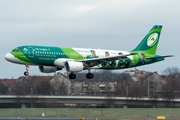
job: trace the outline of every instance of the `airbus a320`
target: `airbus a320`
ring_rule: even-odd
[[[70,79],[74,79],[76,78],[76,74],[74,73],[84,70],[88,70],[88,74],[87,72],[86,77],[87,79],[91,79],[95,76],[91,72],[92,69],[102,69],[109,70],[118,69],[122,69],[140,66],[155,63],[163,60],[167,57],[172,57],[172,55],[166,55],[164,56],[156,55],[156,51],[158,44],[162,28],[162,25],[155,25],[147,34],[135,49],[128,51],[115,50],[95,49],[77,48],[73,48],[53,46],[26,45],[17,47],[15,48],[10,52],[5,55],[5,59],[8,61],[13,63],[25,65],[26,69],[24,73],[25,76],[28,76],[29,74],[28,70],[30,65],[34,65],[39,67],[40,71],[44,73],[48,73],[55,72],[64,68],[70,73],[69,76]]]

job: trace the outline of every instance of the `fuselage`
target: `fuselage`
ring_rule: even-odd
[[[60,47],[46,46],[28,45],[24,45],[26,46],[21,46],[14,48],[11,52],[6,54],[5,57],[8,61],[19,64],[25,64],[41,66],[55,66],[54,62],[58,59],[77,60],[89,59],[106,57],[110,56],[114,56],[128,54],[132,52],[132,51],[109,50],[101,49],[93,49],[87,48],[89,49],[83,48],[72,48]],[[118,60],[109,61],[108,63],[106,62],[105,62],[100,65],[98,65],[98,68],[105,69],[119,69],[129,67],[133,67],[148,64],[156,62],[163,60],[164,59],[150,60],[151,59],[147,60],[146,58],[153,57],[155,56],[150,54],[143,52],[145,51],[137,51],[135,52],[139,52],[139,54],[127,56],[127,58]],[[145,55],[143,59],[141,55],[142,54],[144,54]],[[127,63],[128,65],[128,66],[126,65]]]

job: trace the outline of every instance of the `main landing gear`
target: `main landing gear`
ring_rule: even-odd
[[[26,72],[25,70],[24,74],[26,76],[30,75],[29,74],[28,69],[29,71],[29,65],[27,64],[25,64],[26,68]]]
[[[89,72],[89,73],[86,74],[86,78],[89,79],[91,79],[95,76],[93,74]]]
[[[94,77],[95,76],[91,73],[89,71],[86,75],[86,78],[89,79],[93,79]],[[76,77],[77,76],[73,73],[70,73],[69,76],[70,79],[75,79]]]
[[[95,76],[90,72],[90,69],[88,69],[88,74],[87,72],[86,76],[87,79],[91,79]]]
[[[75,79],[76,77],[77,76],[73,73],[70,73],[69,76],[70,79]]]

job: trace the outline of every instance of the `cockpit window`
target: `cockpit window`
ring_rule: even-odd
[[[10,52],[20,52],[22,51],[18,49],[14,49]]]

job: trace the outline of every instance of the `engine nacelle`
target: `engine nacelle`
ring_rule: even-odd
[[[79,72],[83,70],[84,66],[82,62],[72,61],[66,61],[65,64],[66,71],[73,72]]]
[[[59,68],[52,66],[39,66],[39,70],[44,73],[50,73],[58,71],[56,70],[61,70],[63,68]]]
[[[65,62],[70,59],[60,58],[58,59],[57,59],[54,61],[54,65],[60,68],[63,68],[65,66]]]

